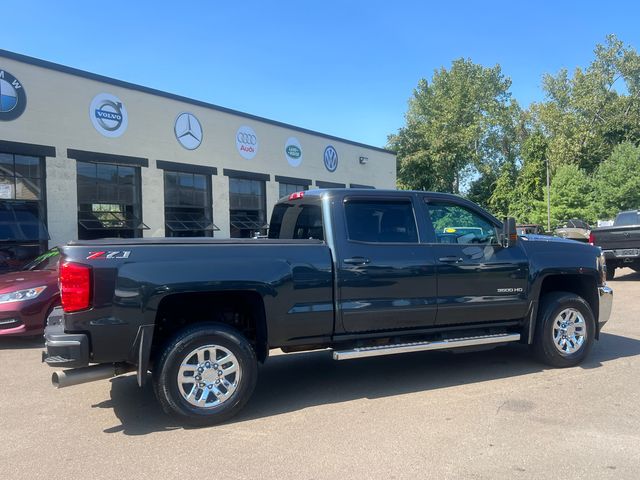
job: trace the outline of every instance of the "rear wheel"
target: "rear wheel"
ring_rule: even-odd
[[[595,334],[595,320],[590,307],[584,299],[575,294],[567,292],[555,292],[544,296],[541,303],[534,346],[534,350],[538,358],[543,362],[554,367],[569,367],[574,366],[582,362],[589,352],[593,343]]]
[[[606,280],[613,280],[615,275],[615,266],[609,263],[607,263],[606,268]]]
[[[239,412],[251,396],[257,380],[257,360],[252,346],[242,334],[235,329],[223,324],[200,324],[183,330],[167,345],[154,369],[154,387],[157,398],[165,411],[175,416],[185,423],[196,425],[213,425],[227,420]]]

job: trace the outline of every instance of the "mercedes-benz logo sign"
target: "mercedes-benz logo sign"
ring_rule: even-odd
[[[241,156],[247,159],[252,159],[257,153],[259,143],[258,142],[258,138],[254,130],[248,126],[241,126],[236,133],[236,146],[238,151]]]
[[[330,145],[325,148],[323,158],[326,169],[330,172],[335,172],[338,166],[338,154],[336,150],[333,146]]]
[[[176,138],[183,147],[189,150],[193,150],[199,147],[202,141],[203,134],[201,125],[198,119],[191,113],[184,112],[184,113],[179,114],[175,121],[174,130]]]
[[[22,85],[15,77],[8,72],[0,69],[0,120],[5,121],[9,121],[17,119],[25,110],[26,106],[26,94]]]
[[[123,104],[118,97],[110,94],[103,93],[96,95],[92,101],[90,107],[90,118],[96,130],[104,136],[113,138],[121,136],[127,128],[128,122],[128,117],[127,112]]]

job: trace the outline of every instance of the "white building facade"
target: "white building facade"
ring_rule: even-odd
[[[336,187],[359,188],[395,188],[397,162],[393,152],[163,92],[9,52],[0,50],[0,238],[15,240],[16,244],[48,240],[49,247],[72,240],[111,237],[185,236],[246,237],[263,232],[273,206],[281,196],[302,189]]]

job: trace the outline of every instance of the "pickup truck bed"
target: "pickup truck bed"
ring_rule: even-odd
[[[607,265],[607,279],[613,279],[615,274],[615,269],[621,267],[629,267],[640,271],[640,222],[640,217],[636,211],[630,211],[628,212],[622,212],[617,216],[613,226],[607,227],[600,227],[591,231],[591,243],[601,248],[605,256]]]

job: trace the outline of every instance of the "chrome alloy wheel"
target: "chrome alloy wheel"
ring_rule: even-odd
[[[236,390],[239,384],[242,372],[236,356],[227,348],[217,345],[205,345],[195,349],[185,356],[183,361],[179,368],[177,376],[178,388],[183,398],[191,405],[202,408],[212,408],[220,405],[230,398]]]
[[[571,308],[565,308],[557,315],[554,321],[552,332],[554,346],[562,354],[566,355],[575,353],[581,348],[585,341],[587,336],[587,330],[586,323],[583,316],[577,309]]]

